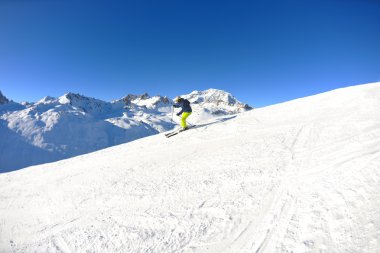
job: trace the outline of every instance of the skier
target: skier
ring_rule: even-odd
[[[181,120],[181,124],[182,130],[186,130],[188,127],[186,121],[187,118],[191,115],[192,111],[192,109],[188,100],[180,97],[177,97],[174,101],[173,107],[178,108],[182,108],[180,109],[182,110],[175,115],[180,116],[182,113]]]

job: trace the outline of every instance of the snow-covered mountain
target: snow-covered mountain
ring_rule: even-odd
[[[380,82],[337,90],[232,116],[218,118],[168,139],[160,134],[88,154],[53,163],[36,166],[0,175],[0,252],[258,252],[262,253],[283,252],[380,252],[380,113]]]
[[[128,95],[121,99],[109,102],[72,93],[68,93],[58,98],[46,97],[34,103],[27,103],[19,104],[11,102],[1,95],[0,100],[8,104],[0,105],[0,145],[1,151],[0,156],[0,172],[13,170],[36,164],[55,161],[98,150],[169,130],[176,126],[178,119],[172,112],[172,100],[166,97],[144,95]],[[194,114],[189,118],[189,122],[194,124],[200,120],[210,119],[216,116],[233,114],[252,109],[238,101],[230,94],[220,90],[211,89],[204,91],[197,91],[183,97],[189,97],[194,104]]]
[[[220,116],[224,115],[235,114],[253,109],[247,104],[242,103],[229,93],[220,90],[214,89],[210,89],[206,91],[195,91],[183,97],[187,99],[192,103],[192,105],[195,109],[196,118],[200,119],[205,120],[210,117],[210,115]]]

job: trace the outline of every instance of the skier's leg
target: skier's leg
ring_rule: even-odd
[[[183,112],[182,114],[181,121],[181,125],[184,130],[187,126],[186,121],[186,119],[190,116],[191,112]]]

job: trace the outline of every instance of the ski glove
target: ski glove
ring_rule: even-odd
[[[179,116],[181,115],[181,112],[180,112],[175,115]]]

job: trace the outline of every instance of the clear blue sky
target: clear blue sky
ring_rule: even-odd
[[[259,107],[318,93],[341,87],[371,82],[380,81],[380,0],[264,0],[260,1],[174,0],[92,1],[74,0],[0,0],[0,90],[8,97],[16,101],[35,101],[47,95],[58,97],[69,91],[109,101],[131,93],[145,92],[171,96],[211,88],[223,89],[232,93],[240,100]]]

